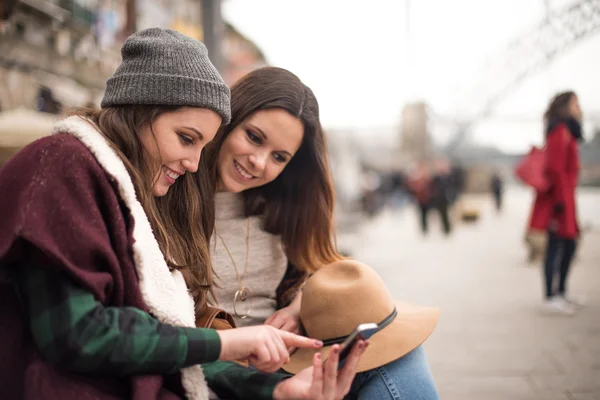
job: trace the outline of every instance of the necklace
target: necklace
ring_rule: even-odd
[[[238,318],[243,319],[247,318],[252,310],[253,303],[252,292],[245,284],[245,281],[248,263],[250,231],[250,219],[248,216],[247,221],[246,250],[246,253],[243,274],[240,276],[237,266],[233,257],[225,242],[222,237],[218,232],[215,225],[215,232],[226,251],[234,267],[239,285],[239,289],[235,293],[233,299],[233,309],[234,313]],[[249,303],[246,311],[239,313],[236,305],[239,300],[240,303],[244,303],[249,299]]]

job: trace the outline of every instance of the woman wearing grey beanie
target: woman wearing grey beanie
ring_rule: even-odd
[[[204,44],[171,30],[153,28],[133,34],[122,48],[123,62],[108,82],[101,110],[82,110],[56,124],[51,135],[27,146],[0,169],[0,293],[2,328],[0,332],[0,399],[177,399],[208,399],[209,393],[201,364],[207,363],[206,371],[235,384],[245,384],[252,398],[272,398],[273,388],[263,382],[280,382],[284,377],[251,371],[225,360],[248,359],[266,371],[278,369],[286,360],[280,356],[286,346],[319,347],[321,343],[270,327],[244,328],[224,336],[213,330],[195,328],[195,307],[203,307],[212,280],[207,241],[213,226],[211,202],[204,206],[207,192],[198,191],[195,175],[203,147],[212,140],[220,125],[230,122],[229,90],[210,62]],[[296,378],[289,387],[311,388],[323,383],[323,375],[313,378]]]

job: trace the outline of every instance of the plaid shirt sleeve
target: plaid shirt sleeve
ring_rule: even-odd
[[[234,362],[229,362],[218,361],[210,363],[203,364],[202,367],[205,378],[209,386],[220,398],[236,399],[272,400],[276,385],[284,379],[291,377],[291,375],[279,373],[265,373],[249,368],[243,366]]]
[[[74,371],[118,374],[173,373],[184,367],[217,360],[221,350],[220,338],[215,330],[179,327],[161,323],[146,312],[132,307],[106,307],[96,301],[93,295],[71,282],[69,278],[47,268],[36,266],[24,266],[15,273],[15,285],[25,312],[28,317],[33,338],[40,352],[49,362]]]

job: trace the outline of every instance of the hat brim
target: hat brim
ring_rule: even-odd
[[[370,345],[360,359],[357,373],[373,369],[389,363],[402,357],[422,344],[432,333],[439,319],[439,309],[432,307],[424,307],[402,302],[397,302],[396,307],[398,314],[392,323],[369,339]],[[327,346],[320,349],[297,349],[290,357],[290,361],[282,367],[285,371],[295,374],[308,367],[312,366],[312,360],[315,353],[320,352],[324,361],[328,356],[331,346]]]

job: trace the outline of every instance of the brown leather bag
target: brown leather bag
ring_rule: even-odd
[[[233,316],[222,309],[210,306],[206,306],[204,311],[201,315],[197,317],[196,322],[196,327],[201,328],[208,328],[218,330],[231,329],[236,328],[235,320],[234,320]]]
[[[218,330],[223,330],[236,328],[236,324],[233,316],[222,309],[210,306],[206,306],[203,314],[197,317],[196,322],[196,327],[201,328],[208,328]],[[244,360],[239,360],[235,362],[243,366],[248,367],[248,362]]]

